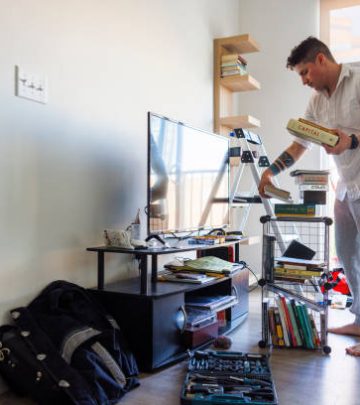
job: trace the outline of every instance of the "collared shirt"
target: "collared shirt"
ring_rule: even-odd
[[[305,114],[305,118],[318,124],[330,128],[337,128],[348,134],[360,134],[360,69],[351,67],[348,65],[342,65],[340,74],[336,88],[330,98],[325,91],[316,91],[312,96],[310,100]],[[339,175],[339,180],[336,191],[336,198],[340,200],[344,200],[345,196],[352,201],[360,198],[360,150],[358,148],[354,150],[346,150],[342,154],[333,156]],[[306,141],[293,139],[308,148],[310,143]]]

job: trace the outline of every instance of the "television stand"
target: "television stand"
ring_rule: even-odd
[[[158,257],[160,255],[184,252],[189,251],[202,251],[217,248],[219,247],[234,246],[234,261],[239,262],[239,244],[243,243],[247,240],[245,238],[238,240],[215,245],[190,245],[186,243],[171,247],[163,246],[159,248],[150,248],[132,249],[104,246],[87,248],[87,251],[92,251],[97,252],[97,274],[98,278],[97,287],[100,291],[104,289],[105,268],[105,253],[118,253],[136,255],[140,261],[140,294],[149,294],[148,265],[148,256],[151,256],[151,283],[157,283]],[[157,237],[157,234],[152,236]]]
[[[246,319],[248,311],[248,292],[249,272],[247,268],[241,268],[230,275],[202,284],[198,284],[157,281],[157,259],[159,255],[196,251],[202,254],[211,253],[210,250],[214,248],[234,246],[234,260],[239,262],[239,244],[245,242],[243,240],[210,246],[206,245],[183,245],[175,247],[152,249],[130,249],[114,248],[105,246],[88,248],[87,250],[97,252],[98,264],[98,288],[88,290],[106,309],[117,321],[142,371],[152,371],[185,358],[189,349],[199,349],[205,347],[212,342],[213,338],[206,336],[206,342],[190,346],[185,336],[184,332],[187,316],[185,304],[190,298],[199,295],[204,296],[233,295],[237,297],[237,303],[232,307],[225,309],[226,320],[223,324],[219,324],[218,334],[227,334],[236,328]],[[140,276],[104,285],[104,255],[110,253],[135,254],[140,256]],[[151,259],[151,275],[147,274],[147,264],[149,255]]]

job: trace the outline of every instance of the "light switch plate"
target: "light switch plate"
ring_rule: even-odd
[[[16,87],[15,92],[16,96],[24,98],[41,103],[45,104],[48,102],[47,79],[45,76],[36,75],[25,71],[18,66],[15,66],[15,77]]]

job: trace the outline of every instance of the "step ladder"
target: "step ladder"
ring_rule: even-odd
[[[260,197],[258,194],[258,188],[263,171],[270,165],[264,146],[261,140],[260,136],[248,130],[242,128],[234,129],[232,136],[232,144],[237,143],[231,149],[230,157],[235,155],[240,160],[239,164],[232,168],[232,183],[230,191],[230,205],[233,206],[243,202],[243,211],[240,223],[240,230],[244,230],[250,213],[251,207],[253,203],[262,203],[267,214],[272,217],[275,216],[273,204],[270,199]],[[286,238],[282,233],[277,221],[271,221],[274,235],[276,238],[280,249],[282,253],[286,250],[287,244],[289,241],[289,234]],[[248,195],[249,196],[239,195],[240,184],[245,175],[245,171],[249,166],[253,180]],[[294,225],[292,239],[298,238],[298,233]],[[276,177],[274,177],[274,184],[279,188],[279,183]]]

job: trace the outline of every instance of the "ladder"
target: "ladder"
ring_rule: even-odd
[[[267,214],[271,217],[275,217],[273,205],[269,199],[260,197],[257,192],[262,173],[270,164],[263,144],[259,135],[242,128],[234,129],[234,139],[239,139],[241,146],[236,147],[238,148],[236,155],[240,158],[241,164],[236,166],[233,175],[232,185],[230,191],[230,200],[231,204],[243,201],[245,203],[245,207],[239,229],[243,230],[248,220],[252,203],[262,203]],[[253,180],[250,189],[249,197],[248,198],[237,195],[240,184],[245,172],[246,167],[250,167]],[[272,228],[280,249],[282,253],[286,250],[287,244],[277,221],[271,221]],[[279,188],[279,182],[275,176],[274,183]],[[256,151],[251,151],[251,145],[256,145]],[[298,234],[294,225],[294,239]],[[255,158],[253,154],[258,155]]]

